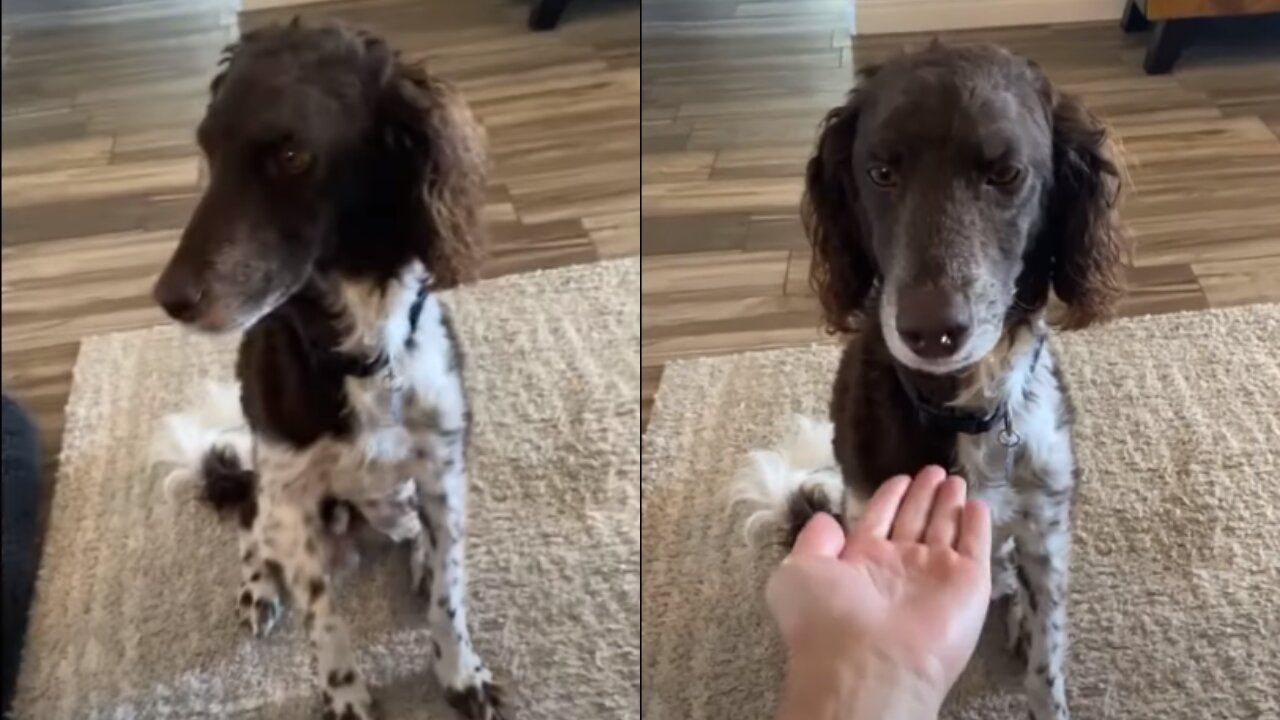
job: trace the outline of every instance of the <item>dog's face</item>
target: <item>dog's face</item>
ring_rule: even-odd
[[[213,81],[211,102],[196,134],[209,170],[208,184],[174,255],[156,285],[155,298],[173,318],[208,331],[238,330],[251,324],[296,293],[320,264],[367,273],[392,273],[416,256],[440,279],[451,285],[468,262],[483,176],[477,132],[464,106],[443,86],[400,65],[382,41],[339,28],[305,28],[295,25],[250,32],[228,55],[226,70]],[[419,227],[389,227],[389,215],[420,219]],[[352,243],[352,225],[363,225],[369,234]]]
[[[361,145],[372,121],[362,96],[366,89],[359,62],[321,62],[324,58],[305,53],[303,43],[284,43],[268,48],[251,41],[240,47],[218,84],[196,135],[209,169],[209,184],[182,236],[180,247],[161,279],[157,293],[166,309],[177,319],[214,331],[244,327],[278,305],[302,285],[328,244],[335,242],[335,208],[325,201],[361,156]],[[323,71],[332,74],[323,82],[316,82]]]
[[[866,74],[848,103],[829,114],[816,156],[811,160],[807,177],[805,219],[815,249],[813,279],[833,329],[847,330],[854,315],[877,313],[886,343],[898,361],[917,370],[946,374],[973,364],[996,348],[1014,305],[1043,307],[1051,281],[1063,299],[1091,318],[1102,315],[1114,301],[1119,232],[1111,225],[1110,207],[1118,174],[1105,145],[1103,129],[1073,100],[1056,95],[1035,65],[994,47],[951,48],[936,43],[925,50],[896,58]]]
[[[1000,337],[1005,313],[1012,303],[1022,258],[1038,225],[1045,188],[1052,184],[1051,123],[1034,85],[1007,72],[993,73],[985,62],[933,63],[923,60],[889,65],[870,81],[870,90],[853,142],[854,175],[866,222],[866,249],[881,276],[880,317],[893,354],[909,365],[947,370],[971,364],[991,350]]]

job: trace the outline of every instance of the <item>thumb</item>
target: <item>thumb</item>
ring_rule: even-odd
[[[837,558],[844,547],[846,539],[844,530],[832,515],[825,513],[817,513],[807,523],[798,535],[788,558],[816,557]]]

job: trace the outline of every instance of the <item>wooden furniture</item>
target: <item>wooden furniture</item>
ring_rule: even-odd
[[[1129,0],[1120,23],[1124,32],[1131,33],[1148,30],[1154,24],[1155,28],[1144,62],[1144,68],[1148,74],[1162,74],[1170,72],[1187,41],[1191,38],[1197,24],[1208,18],[1251,15],[1280,12],[1280,0]]]
[[[537,31],[553,29],[557,26],[565,8],[568,4],[568,0],[532,0],[528,22],[530,29]]]

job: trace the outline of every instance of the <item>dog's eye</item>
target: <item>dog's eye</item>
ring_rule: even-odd
[[[868,177],[876,186],[883,187],[892,187],[897,185],[898,180],[896,172],[889,165],[879,164],[873,164],[868,168],[867,173]]]
[[[310,153],[294,148],[285,148],[277,155],[277,162],[278,166],[283,173],[290,175],[298,175],[307,171],[311,166],[313,158]]]
[[[988,175],[987,182],[991,185],[999,187],[1008,186],[1016,182],[1022,176],[1022,170],[1020,166],[1012,164],[1004,164],[997,167]]]

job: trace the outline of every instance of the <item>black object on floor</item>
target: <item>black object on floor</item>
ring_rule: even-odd
[[[1168,19],[1158,23],[1144,60],[1144,69],[1149,75],[1165,74],[1171,71],[1179,58],[1189,36],[1194,19]]]
[[[1233,55],[1238,56],[1242,53],[1274,53],[1280,46],[1280,0],[1253,0],[1246,2],[1231,0],[1204,0],[1196,6],[1186,2],[1172,9],[1168,2],[1161,6],[1157,17],[1153,18],[1147,13],[1154,0],[1128,0],[1120,24],[1121,30],[1128,34],[1149,33],[1147,50],[1143,63],[1144,70],[1152,76],[1171,72],[1186,49],[1194,45],[1199,58]],[[1170,17],[1171,9],[1183,14]]]
[[[528,22],[530,29],[537,31],[553,29],[557,26],[565,9],[568,4],[568,0],[532,0]]]
[[[1143,32],[1151,28],[1151,22],[1147,19],[1143,10],[1135,0],[1130,0],[1126,5],[1121,21],[1121,28],[1124,33],[1132,33]]]
[[[37,564],[38,505],[40,494],[40,449],[35,427],[22,409],[8,396],[4,394],[2,412],[2,445],[0,449],[0,534],[0,577],[3,604],[1,609],[3,633],[0,642],[0,713],[7,714],[14,693],[25,635]]]
[[[1144,60],[1144,70],[1148,75],[1168,74],[1176,63],[1188,38],[1191,25],[1197,21],[1191,18],[1163,19],[1154,23],[1146,16],[1144,8],[1138,0],[1128,0],[1121,21],[1121,30],[1128,34],[1144,32],[1154,28]]]

